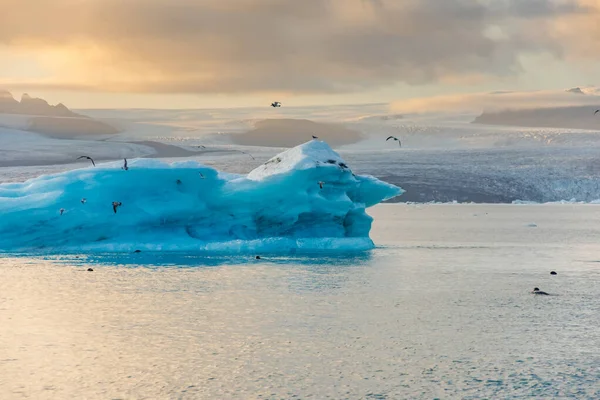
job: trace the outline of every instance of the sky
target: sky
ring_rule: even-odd
[[[416,98],[425,108],[427,100],[498,91],[563,91],[569,87],[597,85],[600,71],[600,0],[111,0],[0,0],[0,86],[19,97],[23,92],[74,108],[188,108],[262,106],[276,100],[291,106],[389,102],[402,105]]]

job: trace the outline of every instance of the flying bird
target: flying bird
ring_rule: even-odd
[[[59,210],[61,216],[62,214],[63,216],[63,214],[65,210],[66,209],[62,208]]]
[[[205,176],[200,172],[199,174],[201,178],[201,179],[205,179]]]
[[[595,115],[600,112],[600,108],[599,110],[596,110],[594,114]]]
[[[281,102],[277,101],[272,103],[271,102],[271,107],[277,108],[275,107],[281,107]]]
[[[324,184],[324,182],[323,181],[319,181],[318,183],[320,187],[320,189],[322,189]]]
[[[312,134],[312,139],[318,139],[318,137],[313,135]]]
[[[122,169],[127,170],[128,170],[128,167],[126,158],[124,158],[124,167],[123,165]]]
[[[76,159],[80,159],[85,158],[90,160],[95,167],[95,163],[94,161],[91,157],[87,156],[81,156]]]
[[[82,198],[81,201],[82,204],[85,204],[87,200],[85,199],[87,198]]]
[[[399,146],[401,147],[401,141],[397,138],[394,136],[390,136],[385,140],[387,141],[391,139],[392,139],[399,142]]]
[[[242,151],[243,150],[232,149],[232,151],[234,151],[241,152],[241,153],[249,155],[254,161],[256,159],[249,153]]]
[[[200,146],[196,146],[194,147],[201,148],[207,148],[203,145],[198,145]]]
[[[117,213],[117,208],[123,204],[120,202],[113,201],[112,204],[114,213]]]

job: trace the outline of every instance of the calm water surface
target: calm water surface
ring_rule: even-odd
[[[261,260],[239,258],[200,258],[184,254],[172,255],[142,254],[126,256],[0,257],[0,399],[427,399],[600,398],[600,206],[586,205],[425,205],[381,205],[369,210],[375,219],[371,237],[379,247],[371,252],[346,255],[266,256]],[[528,293],[536,286],[556,296],[535,296]]]

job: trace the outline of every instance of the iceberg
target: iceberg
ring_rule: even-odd
[[[244,176],[221,172],[195,161],[184,161],[169,163],[154,159],[128,160],[128,170],[122,168],[122,162],[112,162],[51,175],[44,175],[24,182],[0,184],[0,251],[7,252],[130,252],[136,250],[161,251],[193,251],[223,253],[256,252],[275,252],[301,250],[365,250],[375,247],[369,236],[372,219],[364,210],[378,203],[402,194],[404,189],[369,176],[355,175],[341,157],[323,141],[313,140],[279,154]]]

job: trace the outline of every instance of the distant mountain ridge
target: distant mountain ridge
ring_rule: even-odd
[[[25,93],[23,94],[20,102],[15,99],[9,91],[0,90],[0,113],[9,114],[35,115],[42,116],[66,117],[85,118],[89,118],[89,117],[75,113],[70,110],[61,103],[53,106],[43,99],[39,98],[34,98]]]
[[[23,94],[20,102],[14,99],[11,92],[0,90],[0,115],[7,114],[0,119],[0,128],[6,128],[39,133],[52,137],[65,139],[88,138],[92,135],[113,135],[119,133],[119,129],[107,123],[73,112],[61,103],[53,106],[43,99],[31,97],[27,94]]]

